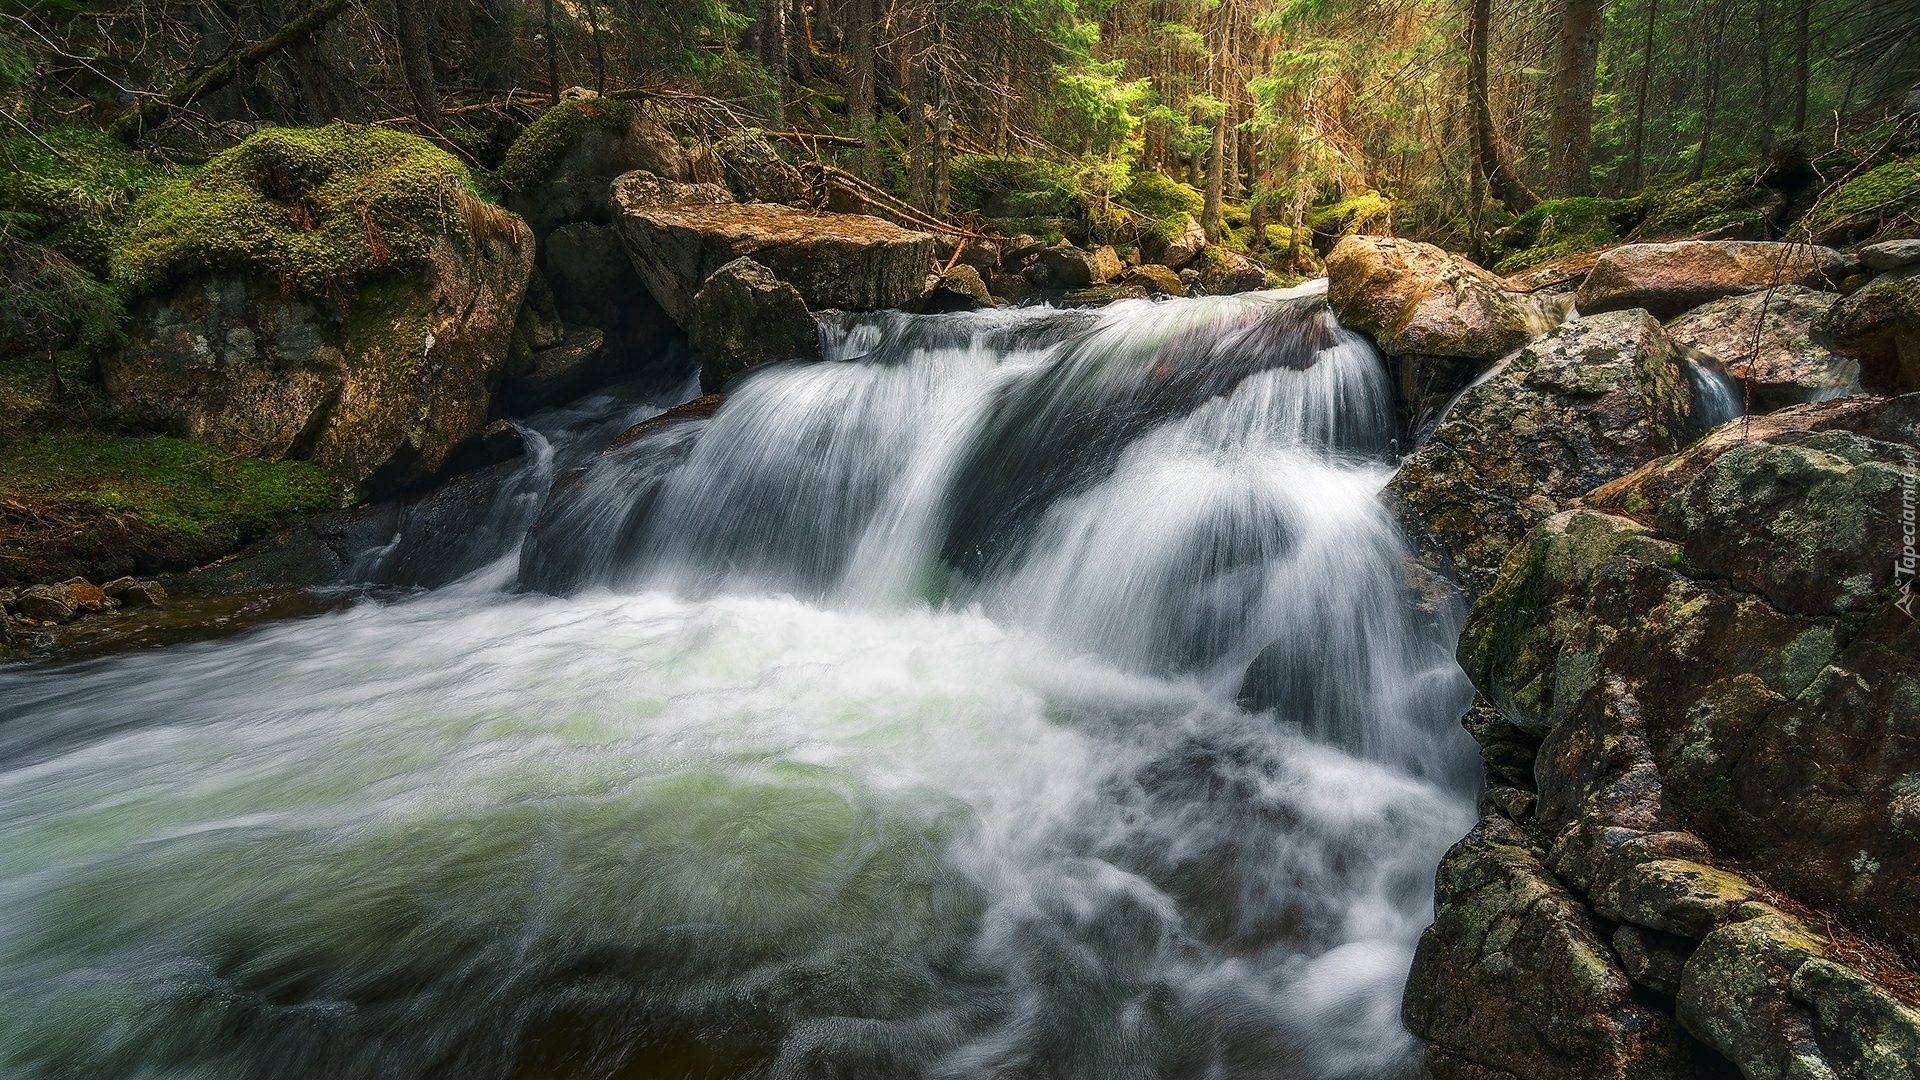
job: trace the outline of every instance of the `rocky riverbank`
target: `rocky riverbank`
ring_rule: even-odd
[[[1915,344],[1908,316],[1875,315],[1901,345],[1862,347],[1867,290],[1899,291],[1920,245],[1888,244],[1853,255],[1783,245],[1695,243],[1629,246],[1604,254],[1576,292],[1578,316],[1480,370],[1386,490],[1424,565],[1452,580],[1472,607],[1458,654],[1481,696],[1465,722],[1483,748],[1488,784],[1481,823],[1447,855],[1438,872],[1436,911],[1407,984],[1405,1022],[1429,1043],[1428,1077],[1911,1077],[1920,1075],[1920,909],[1913,906],[1920,842],[1911,819],[1920,759],[1920,633],[1907,565],[1920,460],[1920,387],[1899,358]],[[1428,252],[1423,273],[1375,242],[1329,263],[1366,261],[1371,295],[1347,302],[1413,365],[1443,365],[1404,347],[1410,337],[1434,354],[1485,358],[1484,342],[1515,320],[1497,285]],[[1705,422],[1701,365],[1738,375],[1753,412],[1698,437]]]

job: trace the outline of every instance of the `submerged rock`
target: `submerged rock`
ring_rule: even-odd
[[[1496,276],[1432,245],[1386,237],[1353,235],[1341,240],[1327,257],[1328,299],[1344,324],[1372,335],[1385,353],[1396,356],[1416,354],[1489,360],[1505,355],[1534,337],[1534,320]]]
[[[817,325],[799,292],[750,258],[743,257],[726,264],[709,277],[694,299],[693,319],[689,331],[691,344],[704,356],[699,380],[704,393],[716,393],[735,375],[761,363],[792,359],[816,359],[820,356]]]
[[[1833,294],[1791,285],[1774,290],[1722,298],[1682,315],[1666,324],[1667,335],[1677,344],[1696,349],[1717,361],[1725,372],[1740,381],[1746,393],[1750,412],[1769,412],[1791,405],[1859,391],[1860,363],[1834,352],[1825,333],[1814,326],[1839,297]]]
[[[938,240],[930,234],[912,232],[872,216],[809,212],[781,205],[730,203],[702,185],[669,185],[642,172],[621,177],[612,188],[618,227],[634,265],[660,305],[684,328],[694,323],[694,294],[722,266],[742,256],[750,257],[796,289],[809,309],[871,310],[900,307],[926,294],[935,271]]]
[[[1831,249],[1809,245],[1732,240],[1691,240],[1652,244],[1630,244],[1608,250],[1600,256],[1576,293],[1576,307],[1584,314],[1642,308],[1662,319],[1671,319],[1695,307],[1723,297],[1753,293],[1792,284],[1820,288],[1838,280],[1847,264],[1845,258]]]
[[[1422,558],[1474,597],[1490,587],[1509,551],[1532,526],[1578,500],[1584,493],[1678,447],[1687,429],[1691,406],[1684,370],[1658,323],[1643,311],[1597,315],[1561,325],[1514,356],[1496,374],[1462,394],[1426,443],[1404,462],[1385,494]]]

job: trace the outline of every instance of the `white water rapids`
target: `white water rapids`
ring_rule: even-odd
[[[425,559],[456,581],[214,641],[60,665],[0,669],[0,1077],[642,1077],[1369,1078],[1411,1075],[1417,1049],[1398,1021],[1400,994],[1442,851],[1471,826],[1477,757],[1457,721],[1471,693],[1452,659],[1454,615],[1418,611],[1403,584],[1402,541],[1376,494],[1393,469],[1391,384],[1381,360],[1308,291],[1059,311],[863,317],[828,332],[830,361],[761,369],[737,384],[718,411],[625,442],[562,482],[523,544],[549,481],[647,410],[606,398],[534,419],[533,450],[479,521],[415,518],[363,564],[373,577]]]

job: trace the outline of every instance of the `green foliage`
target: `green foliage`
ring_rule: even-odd
[[[235,270],[277,278],[289,291],[318,296],[392,272],[423,266],[434,238],[445,235],[470,244],[478,234],[507,228],[506,215],[481,201],[463,164],[419,137],[371,127],[336,124],[314,129],[271,128],[258,132],[193,174],[163,181],[134,205],[126,235],[113,260],[114,279],[136,297],[182,275],[209,270]]]
[[[509,149],[498,172],[498,180],[506,191],[523,193],[531,192],[542,183],[583,131],[594,128],[623,134],[632,122],[634,108],[630,103],[605,98],[562,101],[548,109],[522,132]]]
[[[1151,85],[1144,79],[1122,80],[1123,62],[1097,63],[1090,60],[1058,69],[1044,112],[1049,140],[1059,146],[1072,148],[1088,157],[1111,157],[1124,148],[1139,119],[1135,111],[1148,97]]]
[[[1690,182],[1667,179],[1650,182],[1635,201],[1642,217],[1640,234],[1648,238],[1699,233],[1731,225],[1749,226],[1757,231],[1764,220],[1760,205],[1771,192],[1759,186],[1760,171],[1758,167],[1744,167]]]
[[[53,249],[97,275],[106,274],[114,234],[132,201],[166,175],[128,147],[100,132],[76,127],[55,127],[35,136],[21,135],[3,143],[6,171],[0,174],[0,211],[8,214],[9,231]]]
[[[60,349],[75,347],[90,353],[118,340],[125,312],[117,291],[55,250],[0,233],[0,349]]]
[[[1031,157],[972,154],[956,156],[950,164],[949,174],[953,203],[957,209],[976,211],[994,217],[1072,216],[1081,212],[1083,197],[1074,184],[1071,169],[1059,163]]]
[[[1522,215],[1507,228],[1496,235],[1489,256],[1493,269],[1501,273],[1512,273],[1562,255],[1591,250],[1610,244],[1617,236],[1616,218],[1623,209],[1615,201],[1588,197],[1577,197],[1544,202]]]
[[[28,440],[14,451],[12,464],[43,482],[59,484],[68,499],[135,516],[151,528],[198,540],[222,533],[259,535],[282,515],[328,509],[337,503],[333,483],[318,466],[308,462],[271,462],[240,456],[179,438],[87,435],[51,435]]]
[[[1201,192],[1186,184],[1167,177],[1156,171],[1144,171],[1136,174],[1120,196],[1122,204],[1144,217],[1157,220],[1181,213],[1198,215],[1204,207],[1204,197]]]

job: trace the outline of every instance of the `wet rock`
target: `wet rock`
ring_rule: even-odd
[[[1409,1030],[1433,1043],[1427,1062],[1432,1071],[1438,1058],[1463,1060],[1497,1075],[1541,1078],[1645,1080],[1686,1075],[1680,1033],[1672,1020],[1638,1002],[1633,986],[1612,959],[1601,930],[1584,903],[1558,883],[1544,865],[1541,851],[1511,822],[1490,815],[1447,854],[1436,873],[1436,922],[1421,937],[1407,985],[1403,1015]]]
[[[99,587],[88,582],[83,578],[75,578],[63,583],[69,591],[75,610],[82,614],[97,614],[119,605]]]
[[[1198,270],[1188,267],[1178,270],[1178,278],[1186,288],[1188,295],[1207,295],[1202,276]]]
[[[1884,272],[1920,264],[1920,238],[1888,241],[1860,248],[1857,254],[1861,262],[1872,271]]]
[[[924,310],[931,312],[951,312],[966,311],[995,306],[995,301],[985,281],[974,267],[962,264],[955,266],[941,273],[938,285],[923,303]]]
[[[79,600],[70,586],[60,584],[31,586],[21,592],[14,605],[22,617],[50,623],[70,623],[79,613]]]
[[[311,459],[361,496],[404,487],[434,474],[457,445],[479,433],[487,421],[492,392],[505,373],[513,328],[534,262],[532,235],[524,224],[505,216],[467,252],[445,236],[433,242],[430,269],[359,290],[345,305],[288,297],[280,284],[232,273],[199,274],[140,303],[131,314],[126,346],[102,360],[102,378],[109,396],[140,423],[240,454],[272,459]]]
[[[1150,261],[1177,271],[1189,264],[1207,245],[1204,229],[1189,215],[1185,215],[1185,226],[1164,237],[1150,234],[1143,242],[1143,255]]]
[[[808,309],[862,311],[903,306],[923,296],[933,270],[938,241],[930,234],[911,232],[872,216],[808,212],[781,205],[698,201],[711,193],[692,192],[693,201],[665,202],[687,192],[675,194],[644,173],[623,175],[612,188],[621,237],[637,271],[661,306],[682,326],[690,329],[694,320],[694,296],[713,273],[739,257],[750,257],[798,291]]]
[[[1384,493],[1424,561],[1454,581],[1472,598],[1491,586],[1504,559],[1530,527],[1576,501],[1588,491],[1678,447],[1691,411],[1685,374],[1661,327],[1643,311],[1609,313],[1563,324],[1512,357],[1498,373],[1463,393],[1431,436],[1403,465]]]
[[[1842,277],[1846,259],[1831,249],[1806,245],[1734,240],[1692,240],[1667,243],[1622,245],[1602,254],[1576,293],[1576,307],[1584,314],[1643,308],[1662,319],[1671,319],[1699,305],[1727,296],[1748,294],[1789,284],[1823,288]]]
[[[1202,250],[1189,268],[1198,270],[1202,287],[1208,295],[1229,295],[1267,288],[1268,276],[1265,270],[1248,258],[1226,248],[1215,245]]]
[[[1831,336],[1837,351],[1860,362],[1862,383],[1867,389],[1883,393],[1904,393],[1920,389],[1920,265],[1881,274],[1831,307],[1817,326]]]
[[[158,581],[140,580],[127,576],[111,581],[102,586],[102,591],[125,606],[159,606],[167,602],[168,594]]]
[[[1084,289],[1090,286],[1103,284],[1119,276],[1123,268],[1118,256],[1110,246],[1101,246],[1090,251],[1067,244],[1042,249],[1038,256],[1039,261],[1045,265],[1060,286],[1070,289]]]
[[[1181,297],[1186,295],[1186,288],[1178,274],[1166,266],[1154,264],[1145,264],[1128,269],[1121,277],[1120,284],[1144,288],[1149,295]]]
[[[1524,345],[1534,336],[1533,319],[1499,278],[1469,262],[1431,245],[1396,238],[1357,235],[1344,238],[1327,257],[1328,299],[1342,323],[1371,335],[1388,355],[1421,354],[1491,360]]]
[[[563,324],[562,338],[550,347],[531,353],[524,362],[524,369],[502,388],[494,412],[521,415],[572,399],[605,382],[624,366],[608,353],[606,332],[598,327]]]
[[[736,374],[763,362],[819,358],[818,327],[800,293],[753,259],[743,257],[729,262],[710,276],[694,299],[689,335],[693,347],[704,355],[700,378],[703,392],[716,393]]]
[[[1824,333],[1814,327],[1839,296],[1798,286],[1786,286],[1776,290],[1722,298],[1703,305],[1667,323],[1667,334],[1676,344],[1696,349],[1718,361],[1721,368],[1743,384],[1750,412],[1770,412],[1790,405],[1856,392],[1860,387],[1859,362],[1833,352]]]
[[[1019,304],[1031,298],[1035,293],[1034,286],[1021,275],[1001,272],[994,272],[987,281],[991,295],[998,300],[1010,304]]]

